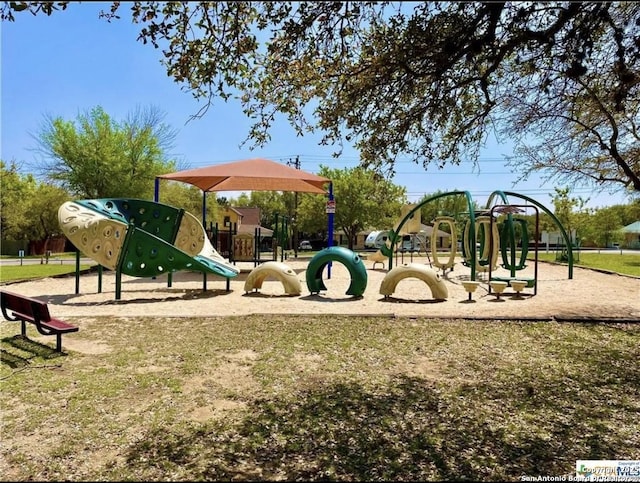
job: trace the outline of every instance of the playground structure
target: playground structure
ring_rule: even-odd
[[[410,242],[411,248],[417,248],[417,250],[410,250],[411,262],[414,251],[418,251],[422,250],[429,256],[425,241],[420,235],[421,221],[420,211],[412,209],[416,206],[409,204],[403,206],[401,210],[401,217],[395,225],[394,230],[375,231],[370,234],[365,242],[365,247],[376,247],[377,251],[367,256],[367,259],[374,261],[374,268],[379,262],[384,269],[384,262],[388,259],[389,255],[400,252],[404,262],[404,251],[403,242],[406,237]],[[394,233],[399,236],[392,242],[390,237],[390,233]],[[400,220],[405,220],[404,225],[400,228]]]
[[[160,175],[155,178],[154,201],[160,202],[160,183],[161,179],[184,182],[202,189],[202,224],[206,227],[206,201],[208,192],[217,191],[282,191],[312,193],[328,196],[326,209],[329,247],[333,239],[335,203],[333,195],[333,185],[330,179],[263,158],[249,159]],[[290,218],[276,214],[274,234],[274,262],[279,257],[282,263],[284,260],[284,248],[286,244],[286,234],[289,230]],[[250,239],[238,240],[240,257],[237,261],[253,260],[255,265],[260,262],[259,236],[256,232],[253,250]],[[293,251],[298,250],[294,242]],[[280,230],[277,224],[281,221]]]
[[[463,232],[463,254],[464,264],[468,266],[472,262],[470,254],[478,248],[477,245],[472,245],[472,238],[474,238],[480,245],[475,262],[475,271],[483,272],[496,269],[498,265],[498,254],[500,246],[498,226],[494,221],[493,217],[485,215],[475,216],[475,222],[472,222],[472,218],[468,219]],[[472,229],[475,231],[475,237],[470,237]],[[455,249],[450,250],[455,254]]]
[[[381,267],[384,268],[384,262],[389,259],[388,258],[387,256],[383,254],[381,250],[377,250],[374,254],[367,255],[367,259],[373,261],[373,267],[371,268],[375,269],[377,264],[379,263],[383,266]]]
[[[367,285],[368,277],[362,258],[349,249],[342,247],[328,247],[317,253],[308,264],[306,272],[306,280],[309,291],[313,294],[327,289],[322,278],[323,271],[331,262],[336,261],[344,265],[350,273],[351,281],[350,285],[346,292],[347,295],[360,296],[364,293]],[[395,267],[386,274],[380,286],[379,292],[386,298],[393,294],[399,282],[406,278],[417,278],[426,283],[431,290],[433,298],[437,300],[444,300],[448,298],[448,289],[437,273],[427,266],[415,263],[410,263]]]
[[[507,195],[522,196],[498,191],[491,195],[485,209],[475,210],[468,192],[454,192],[441,194],[406,208],[403,218],[390,232],[390,237],[380,251],[388,259],[388,272],[380,287],[380,294],[387,298],[394,293],[399,282],[407,278],[417,278],[428,286],[434,300],[446,300],[449,296],[446,284],[448,270],[453,272],[453,263],[456,253],[458,225],[464,222],[462,241],[462,264],[470,269],[470,275],[461,280],[470,300],[481,282],[477,274],[483,274],[489,295],[493,292],[497,300],[509,286],[520,299],[525,288],[533,288],[533,295],[537,294],[537,278],[538,260],[536,243],[533,278],[519,277],[518,272],[526,267],[529,238],[527,221],[513,217],[527,209],[535,209],[535,240],[539,233],[539,210],[546,211],[556,223],[563,236],[567,236],[562,226],[549,211],[533,200],[524,197],[528,205],[508,203]],[[64,232],[77,248],[102,266],[116,271],[116,299],[120,298],[121,274],[137,277],[154,277],[166,274],[171,285],[171,273],[182,270],[202,272],[206,291],[206,274],[214,274],[226,278],[228,292],[230,280],[242,271],[218,253],[209,241],[203,227],[196,218],[183,210],[155,202],[131,199],[97,199],[64,203],[59,210],[59,221]],[[393,267],[393,247],[401,234],[407,231],[402,225],[409,218],[420,220],[415,214],[423,205],[442,196],[464,195],[469,207],[466,221],[449,215],[438,216],[434,221],[434,234],[443,226],[451,233],[451,252],[447,261],[439,260],[435,241],[432,237],[431,249],[436,269],[442,270],[442,276],[432,268],[412,262]],[[342,263],[349,272],[352,281],[346,293],[358,298],[366,291],[368,276],[362,257],[347,248],[332,246],[319,251],[306,266],[306,285],[312,295],[327,289],[322,277],[326,267],[329,277],[332,262]],[[245,280],[245,293],[261,289],[264,281],[270,278],[278,280],[282,284],[287,295],[301,295],[301,285],[294,271],[282,261],[273,260],[254,267]],[[495,272],[500,254],[502,258],[501,267],[509,271],[509,276],[498,276]],[[573,278],[571,244],[567,242],[567,256],[569,260],[569,278]],[[374,266],[381,260],[374,258]]]
[[[432,264],[443,270],[443,275],[447,269],[453,269],[456,253],[455,249],[457,237],[457,231],[454,217],[447,216],[439,216],[433,222],[433,229],[431,238],[432,256],[433,259]],[[452,238],[451,244],[452,248],[450,251],[448,260],[445,262],[441,262],[438,256],[437,250],[435,250],[436,244],[436,240],[438,231],[442,225],[446,225],[449,229],[449,232]]]
[[[287,245],[289,226],[287,217],[276,213],[274,217],[274,230],[264,230],[259,226],[254,228],[253,232],[240,232],[237,223],[228,223],[222,227],[217,223],[209,222],[209,226],[206,230],[207,235],[213,246],[217,247],[218,252],[231,263],[242,262],[252,262],[254,266],[271,260],[276,261],[280,258],[280,262],[284,261],[284,250]],[[270,238],[270,243],[265,240]],[[267,254],[262,252],[272,252]]]
[[[276,261],[268,261],[253,269],[248,276],[245,282],[244,289],[246,293],[262,288],[263,282],[269,278],[274,278],[281,282],[284,288],[285,293],[289,295],[300,295],[302,291],[301,284],[295,272],[287,264]]]
[[[537,294],[538,262],[539,216],[539,210],[534,205],[535,215],[535,230],[534,237],[535,241],[534,274],[533,278],[526,279],[522,277],[517,277],[516,272],[525,269],[528,252],[529,237],[526,220],[512,218],[513,213],[519,212],[528,207],[524,205],[517,205],[513,204],[505,205],[495,204],[490,211],[490,224],[489,228],[494,235],[490,241],[490,249],[497,261],[497,247],[502,255],[502,267],[510,271],[509,277],[499,277],[493,276],[493,271],[496,267],[493,263],[489,263],[489,293],[493,290],[499,293],[503,290],[501,282],[505,282],[513,288],[519,297],[525,287],[533,288],[533,295]],[[497,225],[494,219],[494,212],[506,213],[506,218],[496,242]],[[519,260],[516,264],[516,253],[517,247],[516,226],[519,227],[520,241],[521,248]]]
[[[363,294],[366,288],[368,278],[365,266],[360,256],[345,247],[334,246],[323,249],[314,256],[309,263],[306,270],[306,281],[309,292],[313,294],[327,289],[322,276],[323,271],[333,261],[339,262],[347,268],[351,276],[351,283],[346,292],[347,295],[360,296]]]
[[[431,291],[434,299],[439,300],[444,300],[448,298],[448,289],[437,272],[422,264],[410,263],[411,264],[399,265],[390,270],[382,281],[379,292],[387,298],[394,293],[397,285],[400,281],[406,278],[418,278],[427,284]]]
[[[182,270],[190,270],[219,275],[228,279],[237,276],[240,270],[221,256],[210,243],[201,224],[194,216],[183,210],[167,205],[139,199],[90,199],[63,203],[58,210],[59,223],[64,233],[77,248],[104,267],[116,271],[116,300],[121,297],[121,274],[137,277],[151,277]]]
[[[388,259],[389,270],[393,269],[393,251],[389,248],[394,246],[402,232],[405,223],[410,223],[416,212],[426,204],[445,197],[456,196],[464,196],[467,206],[467,217],[462,236],[462,252],[463,264],[471,269],[470,282],[477,281],[478,273],[488,272],[489,294],[492,288],[491,282],[509,282],[519,279],[516,272],[525,268],[528,252],[529,236],[526,220],[514,218],[514,214],[530,208],[534,209],[536,222],[534,237],[535,241],[535,276],[531,279],[527,279],[525,287],[534,288],[533,295],[537,293],[538,248],[539,228],[539,211],[545,212],[556,225],[566,243],[566,260],[568,264],[568,279],[573,278],[573,256],[570,240],[563,226],[553,213],[536,201],[518,193],[497,190],[491,194],[484,209],[476,210],[469,191],[457,191],[442,193],[426,199],[409,210],[395,228],[389,232],[389,242],[380,250]],[[452,270],[456,253],[457,239],[456,218],[450,215],[437,216],[433,222],[434,234],[443,225],[449,228],[451,236],[451,246],[448,261],[440,261],[432,233],[431,251],[434,265],[442,270],[445,276],[447,269]],[[497,277],[492,273],[498,266],[499,254],[503,255],[501,266],[510,272],[510,277]],[[513,204],[509,202],[508,195],[524,200],[527,204]],[[470,283],[465,286],[470,296],[475,289],[475,284]],[[516,281],[517,295],[521,294],[523,289],[522,284]],[[519,241],[520,247],[520,260],[515,262]],[[504,219],[499,227],[496,215],[501,215]],[[502,283],[494,286],[502,288]]]

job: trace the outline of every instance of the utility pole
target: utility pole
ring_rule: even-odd
[[[293,230],[293,243],[294,257],[297,258],[298,252],[298,221],[297,217],[298,203],[298,194],[297,190],[294,194],[294,203]],[[291,166],[293,165],[296,169],[300,170],[300,160],[298,154],[294,160],[290,159],[287,163],[287,165]]]

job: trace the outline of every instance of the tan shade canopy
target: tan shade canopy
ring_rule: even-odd
[[[318,193],[326,193],[325,185],[332,180],[303,171],[266,159],[257,158],[160,175],[158,178],[180,181],[196,186],[204,191],[284,191]]]

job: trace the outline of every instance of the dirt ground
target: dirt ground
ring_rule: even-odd
[[[103,272],[100,292],[98,272],[80,275],[77,295],[75,275],[8,284],[2,288],[47,301],[53,316],[60,318],[77,318],[101,316],[233,316],[251,314],[347,314],[481,319],[604,320],[617,319],[640,321],[640,278],[623,276],[574,267],[572,280],[567,266],[538,262],[536,288],[526,288],[519,297],[510,286],[500,298],[489,292],[486,273],[479,273],[480,285],[470,300],[461,282],[470,278],[470,269],[457,260],[453,271],[437,271],[448,292],[447,300],[435,300],[429,286],[419,278],[406,278],[399,281],[393,294],[387,298],[380,294],[380,285],[389,271],[379,263],[373,269],[373,260],[364,260],[368,281],[364,294],[356,297],[345,294],[352,280],[346,267],[337,261],[332,264],[330,279],[325,269],[322,278],[328,290],[312,295],[305,282],[309,258],[284,260],[296,273],[303,289],[300,295],[286,295],[282,283],[273,278],[267,278],[259,290],[246,293],[244,287],[246,277],[254,268],[253,263],[240,263],[241,273],[229,281],[229,291],[226,279],[210,274],[205,279],[201,273],[181,272],[173,274],[171,287],[166,275],[153,279],[122,276],[121,299],[116,300],[115,272]],[[532,261],[526,269],[517,272],[518,278],[535,278],[535,265]],[[418,263],[429,266],[426,257],[405,257],[394,264]],[[499,267],[491,276],[509,276],[508,272]]]

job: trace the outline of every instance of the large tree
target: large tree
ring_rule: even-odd
[[[154,107],[135,109],[123,122],[116,122],[99,106],[79,115],[75,121],[68,121],[58,117],[46,116],[38,133],[34,135],[38,145],[37,151],[42,155],[42,160],[33,167],[34,172],[64,187],[76,196],[84,198],[120,197],[152,198],[155,176],[175,171],[176,163],[168,158],[176,132],[163,122],[164,114]]]
[[[551,196],[554,207],[554,214],[560,222],[573,243],[578,243],[583,236],[581,232],[582,227],[586,225],[586,221],[590,215],[585,207],[588,200],[578,197],[571,197],[571,187],[565,187],[563,188],[555,188],[555,194]]]
[[[141,25],[139,40],[161,49],[168,74],[205,103],[201,116],[215,98],[239,97],[246,114],[257,121],[248,135],[259,145],[269,141],[269,130],[278,114],[286,116],[299,133],[317,129],[324,133],[323,143],[337,144],[338,151],[344,140],[355,143],[366,165],[392,171],[397,156],[406,155],[425,167],[476,159],[490,132],[502,131],[516,139],[522,155],[517,164],[526,173],[540,169],[604,187],[624,186],[635,192],[640,191],[637,138],[640,74],[638,70],[640,3],[632,2],[136,2],[114,2],[104,15],[111,20],[121,14],[122,5],[130,6],[132,19]],[[67,2],[4,2],[1,18],[11,20],[17,10],[47,13],[66,6]],[[528,149],[527,136],[536,136],[552,146],[545,151]]]
[[[27,233],[24,230],[23,223],[31,223],[34,221],[25,216],[27,213],[27,201],[33,197],[37,187],[37,183],[33,175],[20,173],[19,167],[14,160],[8,164],[0,159],[0,234],[3,240],[11,239],[14,240],[29,240]]]
[[[601,247],[609,247],[612,243],[624,241],[624,237],[620,229],[624,226],[619,215],[620,211],[614,207],[608,207],[596,210],[587,218],[585,223],[581,227],[581,239],[591,242],[596,246]]]
[[[58,209],[60,205],[70,199],[69,193],[60,187],[36,180],[32,174],[21,174],[15,161],[8,165],[0,160],[0,211],[1,215],[0,232],[3,240],[44,241],[44,253],[47,253],[49,240],[53,237],[61,234],[58,218]]]
[[[192,214],[198,218],[202,217],[203,192],[195,186],[184,183],[168,180],[160,179],[160,202],[174,207],[183,209]],[[206,202],[206,218],[207,224],[215,221],[217,217],[218,204],[214,202]],[[213,198],[210,193],[209,197]]]
[[[354,243],[359,232],[373,228],[385,227],[392,228],[394,223],[400,217],[402,204],[406,203],[406,192],[404,187],[400,187],[385,179],[375,172],[361,167],[353,168],[332,169],[322,165],[318,174],[332,180],[336,209],[334,217],[334,224],[337,229],[342,229],[348,239],[349,248],[353,249]],[[321,196],[308,194],[303,194],[298,209],[298,226],[303,231],[312,233],[325,230],[327,225],[327,216],[325,212],[327,198]]]
[[[611,189],[623,187],[630,191],[640,191],[640,89],[640,74],[637,69],[637,49],[640,35],[638,9],[635,3],[625,3],[614,9],[608,10],[604,28],[597,19],[575,30],[577,41],[572,45],[573,51],[566,53],[567,44],[551,45],[537,57],[518,57],[510,63],[508,89],[504,90],[500,108],[504,113],[503,134],[518,141],[515,156],[510,157],[510,164],[522,173],[523,179],[534,173],[542,173],[547,180],[574,185],[593,185]],[[591,35],[578,29],[606,28],[611,32],[590,43],[580,44],[578,39]],[[568,70],[564,58],[576,57]]]

